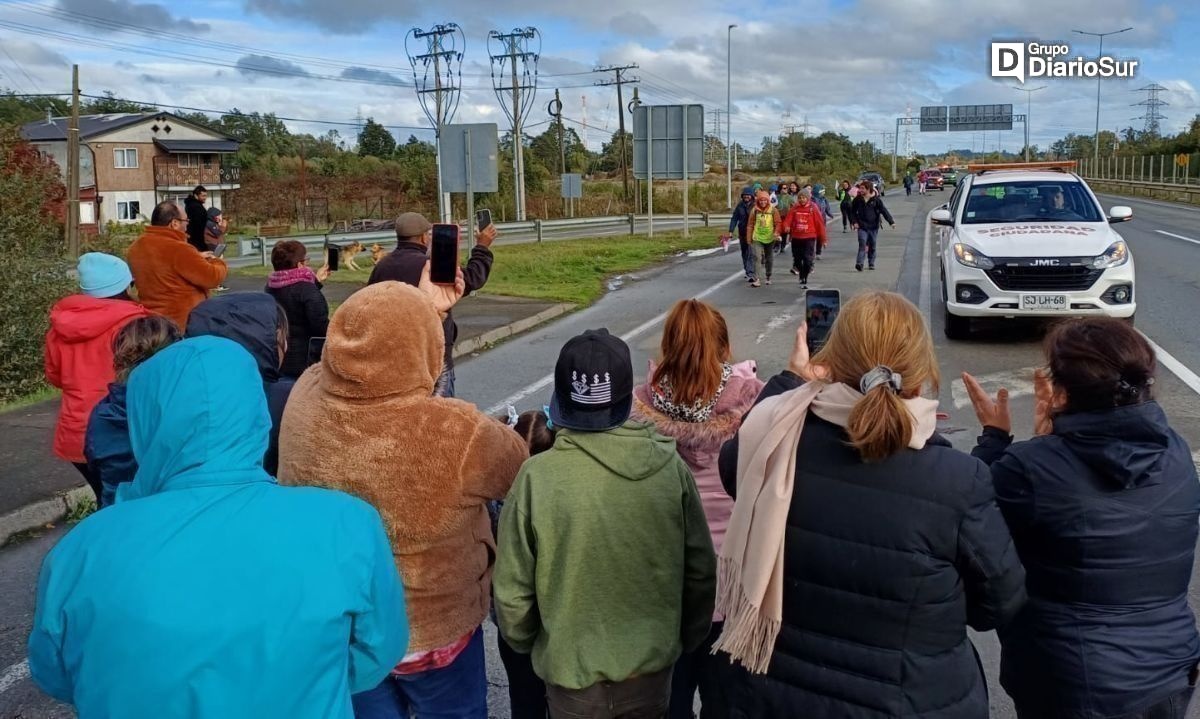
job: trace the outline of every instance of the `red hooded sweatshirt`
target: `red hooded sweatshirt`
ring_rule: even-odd
[[[108,384],[116,379],[113,364],[113,341],[118,332],[131,320],[152,314],[134,301],[114,299],[98,299],[77,293],[62,299],[51,309],[49,330],[45,342],[45,369],[47,380],[62,391],[61,405],[53,445],[54,454],[70,462],[84,462],[84,436],[91,411],[107,392]]]
[[[808,239],[817,239],[822,247],[827,243],[826,229],[822,209],[810,199],[806,202],[797,201],[788,212],[783,224],[789,233],[791,240]]]

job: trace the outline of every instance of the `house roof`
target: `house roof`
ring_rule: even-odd
[[[202,127],[170,113],[162,112],[149,112],[145,113],[123,113],[88,115],[80,115],[79,120],[80,139],[85,140],[135,124],[151,118],[168,118],[173,121],[199,127],[220,136],[220,134],[206,127]],[[22,134],[28,141],[59,141],[66,140],[69,123],[69,117],[55,117],[48,120],[41,120],[25,124],[21,129]]]
[[[233,153],[238,151],[240,144],[237,140],[165,140],[156,139],[155,144],[168,153]]]

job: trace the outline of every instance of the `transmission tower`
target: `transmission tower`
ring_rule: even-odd
[[[623,84],[631,84],[639,82],[639,78],[633,78],[622,76],[625,71],[639,68],[638,64],[632,64],[621,66],[604,66],[595,68],[593,72],[613,72],[616,78],[611,81],[605,81],[594,83],[598,86],[610,86],[615,85],[617,89],[617,107],[619,119],[619,129],[621,141],[621,163],[624,195],[625,201],[629,201],[629,189],[627,161],[627,152],[625,132],[625,107],[622,90]]]
[[[488,42],[493,87],[501,106],[511,123],[512,130],[514,177],[514,198],[516,221],[526,221],[525,172],[523,157],[523,141],[522,124],[534,103],[537,89],[537,66],[541,48],[541,34],[535,27],[516,28],[507,33],[494,30],[489,33]]]
[[[1167,88],[1155,83],[1136,90],[1136,92],[1147,92],[1147,99],[1139,103],[1132,104],[1136,107],[1146,107],[1145,113],[1141,116],[1133,119],[1138,120],[1144,120],[1143,134],[1154,137],[1160,136],[1160,123],[1164,118],[1159,108],[1169,105],[1166,101],[1159,99],[1159,92],[1166,92]]]
[[[904,138],[904,156],[908,159],[913,159],[916,155],[912,140],[911,125],[905,125]],[[912,117],[911,103],[906,107],[905,116],[907,119]]]
[[[405,39],[405,47],[414,75],[414,85],[419,103],[436,132],[438,176],[438,199],[440,220],[445,223],[451,221],[449,195],[443,191],[442,162],[440,143],[443,126],[451,122],[458,107],[461,94],[461,68],[465,46],[465,35],[456,23],[437,24],[427,31],[412,27]]]

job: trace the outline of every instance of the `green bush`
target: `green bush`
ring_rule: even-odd
[[[14,128],[0,128],[0,257],[5,257],[5,281],[0,284],[0,355],[0,404],[44,389],[43,350],[44,336],[48,328],[49,310],[54,302],[73,291],[75,284],[70,275],[73,263],[66,257],[63,229],[65,191],[56,166],[19,138]]]

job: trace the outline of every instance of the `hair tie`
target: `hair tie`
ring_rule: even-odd
[[[888,386],[893,393],[899,393],[902,387],[902,377],[887,366],[879,365],[863,375],[860,380],[860,392],[865,395],[877,387],[882,386]]]
[[[509,427],[515,427],[519,419],[519,415],[513,405],[507,405],[506,409],[507,417],[507,423]]]
[[[550,409],[548,405],[543,405],[542,410],[543,413],[546,418],[546,425],[548,430],[554,430],[555,428],[550,418]]]

